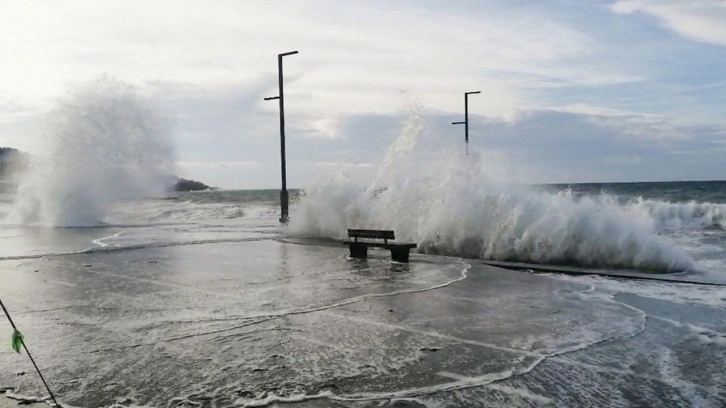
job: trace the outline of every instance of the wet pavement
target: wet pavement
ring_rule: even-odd
[[[0,293],[61,403],[81,407],[132,406],[259,406],[289,401],[305,407],[412,406],[460,407],[521,406],[723,406],[726,402],[726,372],[721,363],[726,357],[726,291],[717,287],[698,287],[675,284],[534,275],[452,258],[413,255],[410,265],[390,263],[387,252],[373,252],[368,260],[349,260],[343,246],[288,241],[260,237],[241,242],[160,247],[0,261]],[[0,353],[0,386],[14,387],[17,394],[44,395],[27,357],[14,354],[8,348]],[[1,326],[0,337],[10,339],[10,328]]]

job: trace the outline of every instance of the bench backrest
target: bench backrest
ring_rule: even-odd
[[[348,229],[348,236],[351,238],[360,238],[379,239],[383,239],[387,240],[390,239],[395,239],[394,231],[390,230],[378,230],[356,229]]]

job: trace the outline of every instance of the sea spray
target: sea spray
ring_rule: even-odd
[[[567,191],[557,193],[543,192],[488,177],[490,164],[482,161],[481,153],[473,148],[468,156],[449,148],[431,148],[432,133],[418,111],[406,117],[401,133],[388,150],[376,179],[368,186],[353,183],[346,173],[332,174],[305,189],[305,195],[293,209],[291,229],[298,234],[343,238],[347,228],[394,229],[399,240],[418,242],[420,251],[427,253],[512,261],[665,271],[692,269],[695,265],[691,258],[666,237],[658,235],[660,231],[650,214],[620,204],[612,197],[605,195],[598,197],[577,197]]]
[[[31,168],[21,184],[13,213],[18,222],[37,223],[50,226],[89,226],[101,224],[111,207],[118,200],[160,195],[173,182],[174,166],[174,146],[170,134],[168,121],[139,96],[131,86],[109,77],[103,77],[96,81],[85,85],[65,99],[49,115],[41,150],[33,156]]]

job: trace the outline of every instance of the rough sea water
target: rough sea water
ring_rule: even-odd
[[[49,132],[46,162],[33,168],[16,194],[4,194],[0,206],[0,294],[62,405],[81,407],[217,407],[240,406],[362,407],[623,406],[718,407],[726,405],[726,285],[725,227],[726,182],[690,182],[530,186],[510,183],[493,169],[485,153],[422,149],[437,137],[419,114],[408,115],[372,183],[359,183],[344,171],[336,171],[295,193],[289,227],[278,225],[277,190],[215,191],[163,196],[164,184],[174,157],[163,120],[122,84],[102,81],[71,97],[55,114],[62,125]],[[367,260],[350,260],[340,241],[350,227],[395,229],[398,240],[420,243],[409,264],[391,263],[387,251],[371,251]],[[0,388],[13,397],[43,397],[46,393],[26,356],[10,351],[10,326],[0,319]],[[488,260],[623,271],[696,282],[692,284],[515,271],[483,264]]]

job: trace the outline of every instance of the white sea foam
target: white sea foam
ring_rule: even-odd
[[[107,76],[85,86],[62,101],[49,116],[43,143],[44,151],[35,153],[30,171],[21,184],[14,212],[15,222],[36,223],[52,226],[87,226],[101,223],[114,203],[122,199],[160,195],[173,182],[174,166],[174,149],[167,121],[144,101],[130,86]]]
[[[187,201],[155,200],[137,200],[133,201],[126,201],[115,206],[108,216],[109,220],[115,223],[129,223],[141,225],[165,222],[173,223],[178,222],[220,220],[231,220],[251,216],[253,211],[251,207],[235,203],[195,203]]]
[[[702,202],[673,203],[657,200],[637,198],[627,203],[622,211],[632,218],[650,219],[652,229],[657,232],[665,232],[686,229],[723,228],[726,224],[726,204]]]
[[[572,276],[560,274],[549,274],[552,279],[592,285],[613,295],[619,293],[629,293],[639,296],[676,303],[698,305],[726,309],[726,289],[722,286],[706,286],[694,284],[678,284],[667,282],[620,280],[596,276]]]
[[[250,400],[244,399],[240,399],[235,403],[240,404],[244,407],[264,407],[279,403],[286,403],[288,404],[318,399],[324,399],[332,396],[332,392],[327,391],[312,395],[301,393],[286,396],[281,396],[274,394],[266,394],[261,398]]]
[[[667,206],[657,207],[653,202],[633,203],[623,206],[612,196],[576,197],[570,192],[548,193],[492,179],[489,163],[483,163],[480,153],[473,149],[468,156],[449,150],[432,153],[430,148],[420,148],[432,139],[423,117],[414,113],[405,120],[402,132],[389,148],[376,179],[368,187],[355,183],[343,172],[333,174],[305,189],[305,196],[293,210],[291,229],[298,234],[343,238],[348,228],[394,229],[398,239],[419,243],[419,251],[478,258],[546,263],[559,263],[592,266],[649,269],[668,271],[694,268],[694,261],[670,239],[658,234],[669,226],[668,222],[657,222],[652,214],[668,213]],[[701,210],[692,209],[690,220],[702,219]],[[718,218],[715,210],[708,213],[712,219]]]

